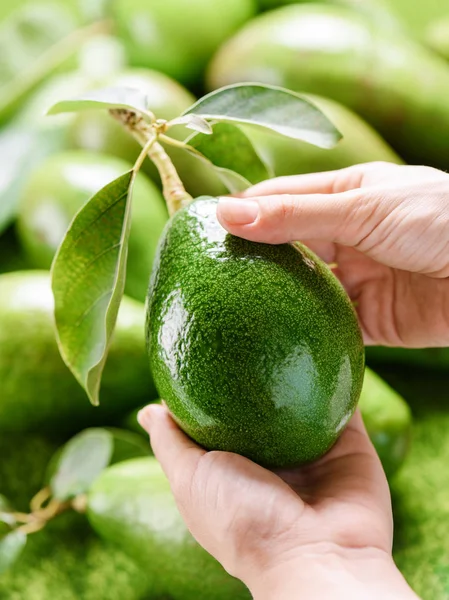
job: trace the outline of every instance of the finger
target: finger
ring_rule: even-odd
[[[172,485],[176,484],[176,480],[180,472],[186,477],[193,473],[199,460],[207,452],[198,446],[182,432],[173,420],[165,406],[155,404],[151,404],[140,411],[138,416],[139,424],[149,433],[153,451],[167,477]]]
[[[349,246],[356,246],[365,235],[375,226],[380,215],[376,209],[378,203],[375,195],[365,193],[362,198],[361,191],[356,190],[339,194],[289,195],[289,194],[259,197],[250,199],[230,198],[220,198],[217,209],[217,217],[223,227],[234,235],[253,241],[275,244],[307,239],[318,240],[337,243]]]
[[[361,184],[365,165],[359,165],[352,167],[333,171],[280,177],[264,181],[251,187],[239,194],[239,196],[247,198],[283,194],[329,194],[346,191],[359,188]]]

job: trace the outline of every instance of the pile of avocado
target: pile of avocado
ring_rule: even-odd
[[[449,169],[448,46],[444,37],[449,17],[449,0],[430,0],[415,7],[404,0],[326,0],[305,2],[290,0],[94,0],[25,0],[0,6],[0,152],[5,165],[0,180],[0,493],[19,511],[26,511],[32,497],[46,484],[51,457],[70,437],[91,426],[133,430],[145,449],[120,453],[89,490],[86,514],[66,513],[53,520],[45,529],[31,536],[17,563],[0,577],[0,598],[7,600],[94,600],[237,600],[251,597],[243,585],[229,576],[193,539],[180,519],[167,483],[136,420],[136,409],[162,396],[176,409],[177,397],[150,348],[150,369],[145,337],[145,308],[151,269],[156,261],[165,281],[146,305],[152,317],[147,335],[157,347],[156,322],[168,292],[187,268],[181,263],[194,208],[178,216],[170,260],[160,264],[157,249],[168,218],[158,173],[148,159],[135,183],[125,293],[102,382],[100,407],[93,406],[60,357],[55,335],[50,273],[52,260],[73,217],[102,186],[131,168],[141,149],[108,115],[88,111],[69,116],[44,117],[53,102],[104,86],[134,87],[144,91],[156,116],[169,120],[179,115],[203,93],[231,83],[253,81],[283,86],[307,95],[343,133],[343,140],[331,151],[244,128],[259,154],[278,176],[338,169],[366,161],[419,163]],[[374,348],[367,351],[367,366],[359,403],[367,429],[390,481],[396,522],[395,560],[414,589],[425,600],[445,600],[449,595],[449,480],[446,466],[449,459],[449,349],[410,350]],[[168,152],[191,196],[217,196],[228,192],[213,171],[187,154],[171,146]],[[317,309],[307,307],[322,347],[332,328]],[[271,465],[277,461],[269,438],[253,458]],[[346,335],[356,340],[351,364],[362,370],[356,332],[348,315]],[[202,367],[200,358],[189,375],[201,393]],[[327,437],[320,448],[307,448],[309,461],[335,441]],[[281,262],[284,252],[266,246],[260,253]],[[321,364],[327,379],[333,356],[330,350]],[[182,125],[169,134],[183,141],[188,133]],[[251,254],[251,244],[236,240],[239,253]],[[349,412],[360,393],[361,380],[355,382]],[[240,449],[251,455],[251,435],[244,438]],[[188,417],[182,426],[197,435],[195,422]],[[226,386],[225,371],[217,374],[217,385]],[[222,440],[210,437],[201,442],[216,447]],[[203,200],[203,209],[213,211],[213,201]],[[240,419],[237,402],[231,425]]]

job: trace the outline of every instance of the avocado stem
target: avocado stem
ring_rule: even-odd
[[[187,205],[193,200],[192,196],[186,191],[173,163],[165,150],[161,144],[156,141],[148,151],[148,155],[158,169],[161,179],[163,187],[163,194],[166,201],[170,216],[176,213],[178,210]]]
[[[110,110],[110,114],[137,140],[142,147],[147,149],[147,154],[158,170],[162,182],[164,199],[165,198],[170,216],[176,213],[178,210],[187,205],[193,200],[192,196],[187,192],[171,159],[161,144],[157,141],[163,134],[164,128],[159,126],[157,121],[152,124],[147,123],[142,117],[131,111],[123,109]],[[142,161],[139,156],[138,163],[136,163],[136,171],[140,168]]]

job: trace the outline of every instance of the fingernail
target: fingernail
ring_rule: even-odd
[[[152,420],[151,408],[149,407],[145,407],[145,408],[139,411],[137,417],[138,422],[143,429],[149,433],[151,428]]]
[[[256,221],[259,211],[259,206],[257,202],[253,200],[246,200],[235,198],[224,197],[219,199],[218,209],[220,213],[221,218],[231,225],[247,225]]]

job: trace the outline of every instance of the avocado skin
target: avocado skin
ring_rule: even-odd
[[[98,192],[108,183],[131,169],[133,165],[115,157],[79,150],[62,152],[50,157],[45,161],[32,173],[22,194],[17,221],[17,233],[25,256],[32,266],[39,269],[49,269],[55,254],[75,214]],[[145,299],[149,278],[158,240],[168,218],[165,202],[160,192],[144,174],[139,174],[136,179],[133,191],[125,293],[141,302]]]
[[[208,88],[212,89],[238,82],[255,81],[282,86],[303,93],[315,94],[333,99],[347,106],[364,118],[380,133],[408,163],[427,164],[446,170],[449,163],[449,112],[446,99],[449,93],[449,71],[445,61],[412,40],[381,27],[348,8],[321,4],[288,5],[259,16],[246,25],[222,46],[208,68]]]
[[[55,337],[53,321],[53,299],[48,272],[28,271],[0,275],[0,432],[52,431],[56,428],[62,432],[74,432],[85,426],[108,423],[132,409],[157,397],[147,364],[143,329],[145,316],[143,305],[128,298],[124,299],[120,311],[115,335],[103,376],[100,407],[92,407],[85,393],[61,359]]]
[[[243,584],[226,573],[219,563],[196,542],[188,530],[177,509],[169,484],[156,459],[150,457],[134,459],[114,465],[103,472],[94,484],[88,495],[88,518],[91,525],[101,537],[119,546],[147,568],[153,578],[153,598],[159,594],[168,594],[172,600],[249,600],[251,596]]]
[[[364,368],[364,352],[361,334],[354,310],[344,290],[325,264],[303,246],[252,243],[228,234],[216,219],[216,199],[204,196],[175,214],[167,225],[161,239],[151,278],[147,307],[147,343],[151,369],[159,393],[184,431],[205,448],[239,453],[265,466],[287,466],[311,461],[323,455],[334,443],[353,413],[361,391]]]
[[[378,375],[370,369],[366,367],[364,382],[360,398],[359,405],[368,434],[380,458],[386,474],[390,478],[398,471],[408,454],[410,449],[412,433],[412,417],[410,408],[404,399]]]

